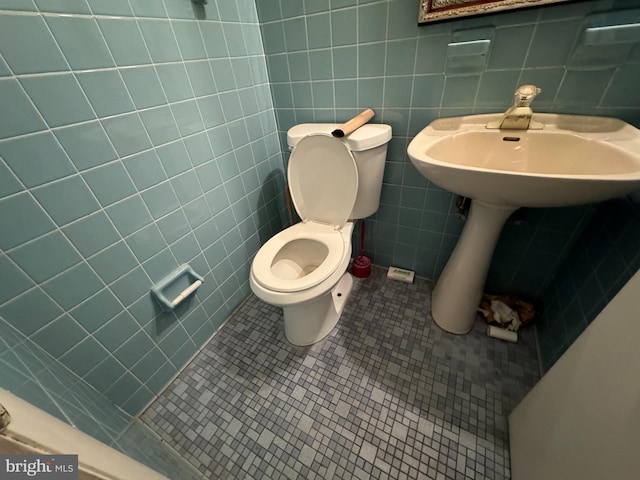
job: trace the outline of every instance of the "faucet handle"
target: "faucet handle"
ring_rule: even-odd
[[[528,85],[522,85],[518,87],[514,94],[514,102],[516,106],[529,106],[534,99],[541,91],[541,89],[534,85],[526,84]]]

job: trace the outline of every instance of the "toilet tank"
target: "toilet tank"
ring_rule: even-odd
[[[353,154],[358,172],[358,190],[355,204],[349,219],[358,219],[365,218],[373,214],[378,210],[388,143],[392,135],[391,126],[383,124],[366,124],[348,136],[341,139]],[[333,130],[339,128],[341,124],[329,123],[298,124],[287,131],[288,149],[292,150],[299,140],[308,135],[322,133],[330,135]]]

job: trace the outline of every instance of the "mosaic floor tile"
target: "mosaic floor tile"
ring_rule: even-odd
[[[284,339],[282,311],[251,296],[176,380],[143,414],[142,419],[209,478],[358,479],[508,479],[510,477],[507,415],[540,377],[533,330],[522,331],[517,345],[486,337],[484,324],[479,321],[468,336],[447,335],[432,322],[429,312],[432,283],[419,279],[410,285],[387,279],[384,270],[375,269],[368,279],[358,279],[339,324],[326,339],[308,348],[293,347]]]

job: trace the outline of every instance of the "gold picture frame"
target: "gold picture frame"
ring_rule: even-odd
[[[548,5],[563,2],[572,1],[570,0],[420,0],[420,5],[418,21],[419,25],[423,25],[429,23],[449,20],[462,17],[480,15],[522,8]]]

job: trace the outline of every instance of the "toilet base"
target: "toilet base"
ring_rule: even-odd
[[[325,338],[333,329],[338,322],[342,313],[353,286],[353,278],[349,273],[345,273],[333,288],[321,296],[311,300],[297,304],[283,307],[285,336],[290,343],[297,346],[306,346],[311,345]]]

